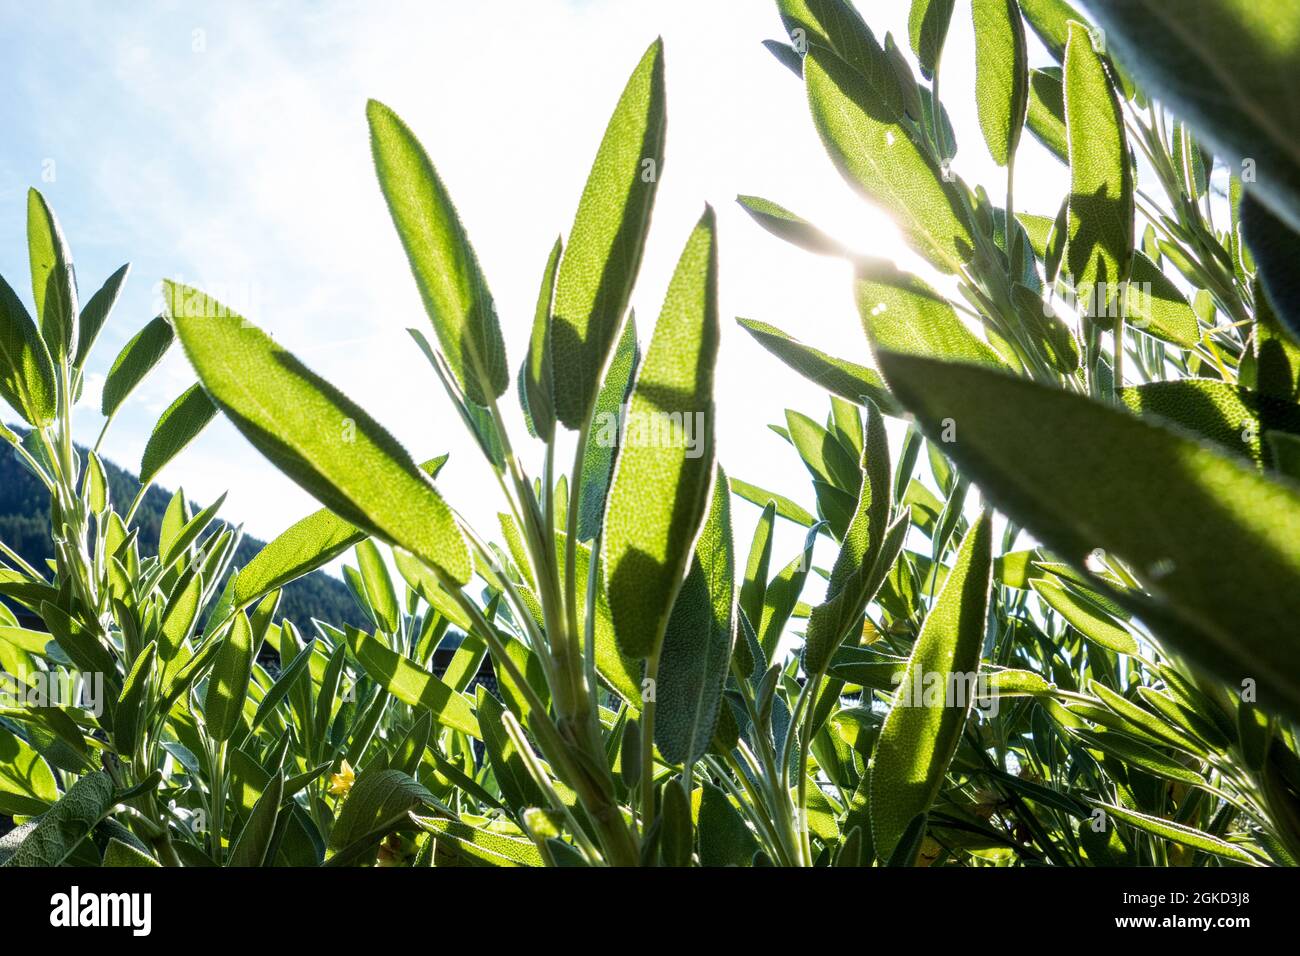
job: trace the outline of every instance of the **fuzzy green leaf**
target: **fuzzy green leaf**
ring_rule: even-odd
[[[19,297],[4,279],[0,276],[0,397],[11,406],[32,426],[40,428],[53,422],[57,413],[57,385],[53,362],[36,324]]]
[[[203,710],[206,727],[215,741],[226,741],[232,737],[240,724],[248,691],[255,648],[252,628],[246,614],[240,612],[235,615],[233,625],[222,639],[221,649],[217,652],[208,681]]]
[[[965,536],[955,562],[913,648],[896,700],[885,718],[876,743],[870,776],[870,809],[872,833],[878,857],[889,860],[916,815],[927,812],[937,796],[958,742],[974,697],[973,675],[978,671],[985,628],[992,564],[992,528],[988,514],[982,514]],[[935,693],[936,677],[943,680]]]
[[[377,176],[423,301],[447,362],[470,400],[482,407],[505,392],[509,378],[505,349],[494,304],[475,255],[449,195],[427,153],[405,123],[386,105],[371,99],[367,105],[372,150]]]
[[[467,544],[448,506],[404,448],[378,423],[332,385],[315,375],[262,331],[198,291],[167,282],[171,314],[183,346],[210,395],[245,437],[283,472],[339,516],[387,542],[404,548],[458,583],[467,583],[472,572]]]
[[[1063,86],[1071,173],[1067,261],[1078,296],[1099,317],[1120,291],[1120,286],[1128,277],[1133,252],[1134,184],[1121,107],[1101,57],[1094,48],[1092,33],[1081,23],[1070,23],[1065,58]]]
[[[589,414],[595,400],[605,362],[620,327],[640,265],[656,190],[663,171],[666,112],[662,40],[656,40],[648,49],[628,81],[608,125],[581,198],[556,279],[551,338],[555,407],[558,419],[570,428],[578,428]]]
[[[1183,435],[1079,396],[974,366],[881,352],[881,368],[899,399],[914,413],[926,434],[937,439],[945,417],[955,419],[957,441],[946,445],[948,453],[1000,508],[1027,528],[1054,553],[1079,568],[1095,548],[1121,558],[1151,593],[1149,599],[1127,591],[1123,597],[1158,635],[1235,686],[1246,676],[1258,681],[1260,701],[1270,708],[1300,715],[1300,651],[1292,624],[1300,615],[1300,491],[1288,483],[1275,482]]]
[[[130,270],[130,264],[125,264],[112,274],[80,309],[78,339],[74,364],[74,368],[82,368],[92,348],[118,299],[123,285]]]
[[[145,447],[139,471],[139,478],[142,485],[148,485],[166,465],[184,450],[206,427],[216,413],[216,407],[200,385],[196,383],[179,396],[160,417]]]
[[[901,408],[888,392],[877,370],[834,357],[802,343],[775,327],[755,320],[737,318],[737,322],[756,339],[758,343],[797,372],[821,387],[852,402],[861,404],[864,398],[870,399],[883,413],[895,416],[901,415]]]
[[[976,101],[980,125],[991,155],[1000,166],[1006,166],[1010,157],[1014,156],[1024,122],[1028,99],[1028,72],[1026,46],[1023,25],[1015,0],[972,0],[972,13],[976,42]]]
[[[421,707],[429,711],[439,723],[475,737],[481,736],[471,703],[432,674],[387,647],[382,640],[349,626],[347,630],[348,644],[357,660],[371,677],[397,699],[413,707]]]
[[[942,181],[939,167],[911,130],[902,124],[879,95],[855,70],[833,53],[814,46],[805,58],[804,70],[811,111],[819,133],[838,170],[854,186],[893,215],[909,242],[931,263],[945,272],[956,273],[972,255],[975,243],[955,187]]]
[[[104,417],[113,417],[132,391],[161,360],[170,347],[175,337],[170,322],[162,315],[154,318],[131,339],[118,355],[107,376],[102,393],[101,410]]]
[[[71,255],[56,217],[44,198],[36,189],[29,189],[27,214],[28,245],[35,310],[42,337],[56,362],[77,355],[79,310],[75,274]]]
[[[562,240],[557,238],[548,258],[538,295],[528,352],[520,369],[519,386],[521,406],[525,412],[532,434],[547,442],[553,439],[555,422],[554,387],[550,336],[556,274],[563,247]]]
[[[708,749],[717,720],[723,686],[728,674],[735,618],[735,564],[728,489],[724,471],[719,466],[709,512],[697,540],[691,567],[674,605],[665,633],[656,688],[657,712],[654,741],[664,758],[673,763],[692,763],[701,759]]]
[[[650,657],[658,652],[672,607],[690,562],[691,549],[708,504],[713,467],[713,377],[718,348],[717,259],[714,212],[709,207],[690,236],[671,281],[658,322],[628,403],[627,420],[610,490],[603,535],[603,568],[615,630],[620,647],[631,657]]]

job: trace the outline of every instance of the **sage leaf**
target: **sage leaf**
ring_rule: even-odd
[[[1122,112],[1102,59],[1093,47],[1093,36],[1082,23],[1070,23],[1065,57],[1063,82],[1071,177],[1066,258],[1078,296],[1095,319],[1107,315],[1109,303],[1118,295],[1127,277],[1133,255],[1134,184]]]
[[[149,322],[124,346],[111,367],[104,383],[101,404],[102,414],[107,418],[113,417],[129,395],[151,370],[161,361],[174,340],[174,333],[170,323],[165,316],[159,315]]]
[[[82,777],[43,815],[15,850],[2,865],[6,867],[52,867],[62,865],[111,808],[114,795],[113,783],[108,774],[100,771]]]
[[[53,362],[36,324],[19,297],[4,279],[0,276],[0,397],[11,406],[33,427],[40,428],[53,422],[57,414],[57,386]]]
[[[407,705],[427,709],[439,723],[477,738],[482,736],[472,707],[466,698],[454,691],[431,673],[387,647],[382,640],[352,627],[347,627],[347,640],[354,656],[368,674],[390,694]]]
[[[167,464],[183,451],[206,427],[216,413],[216,407],[197,382],[179,396],[164,412],[156,424],[146,444],[139,470],[139,479],[142,486],[147,486]]]
[[[119,297],[121,289],[130,270],[130,264],[125,264],[108,277],[103,284],[80,309],[76,352],[73,365],[74,369],[81,369]]]
[[[697,539],[690,569],[673,606],[665,634],[656,684],[657,717],[654,736],[656,745],[665,759],[674,763],[691,764],[701,759],[709,748],[728,672],[735,624],[735,558],[726,475],[719,466],[708,514]]]
[[[71,255],[57,219],[42,194],[34,189],[29,189],[27,215],[28,245],[35,310],[42,337],[56,364],[77,355],[78,320],[79,310],[74,268]]]
[[[570,428],[579,428],[590,414],[607,356],[618,333],[640,265],[656,190],[663,171],[666,112],[662,40],[656,40],[646,51],[627,84],[610,119],[581,198],[556,279],[551,336],[556,418]]]
[[[879,95],[855,70],[833,53],[814,46],[805,58],[804,71],[809,101],[815,125],[835,165],[848,182],[893,215],[909,242],[936,268],[955,274],[972,256],[975,244],[959,195],[942,181],[938,165],[911,130],[904,126]]]
[[[409,128],[388,106],[371,99],[367,106],[372,152],[378,179],[444,357],[470,400],[481,407],[505,393],[509,378],[505,349],[493,301],[475,254],[448,193],[423,147]]]
[[[1026,46],[1022,20],[1015,0],[972,0],[972,16],[976,40],[976,99],[979,122],[991,155],[998,166],[1006,166],[1016,151],[1027,110],[1029,85]]]
[[[1248,0],[1200,0],[1192,5],[1140,0],[1089,0],[1088,8],[1106,32],[1108,46],[1145,87],[1194,130],[1228,166],[1241,170],[1245,161],[1261,172],[1253,188],[1260,200],[1294,232],[1300,232],[1300,105],[1293,94],[1293,79],[1300,70],[1300,38],[1293,29],[1295,11],[1289,4],[1261,4]]]
[[[992,530],[989,515],[983,512],[966,533],[955,562],[913,648],[902,683],[877,737],[870,774],[870,813],[872,834],[878,857],[890,860],[917,815],[926,813],[937,796],[973,702],[974,676],[978,670],[985,627],[992,564]],[[957,700],[949,698],[955,686]]]
[[[1123,559],[1150,593],[1149,599],[1135,592],[1112,593],[1171,645],[1236,686],[1246,676],[1258,681],[1260,699],[1272,709],[1300,714],[1300,656],[1288,622],[1297,619],[1300,575],[1300,492],[1164,427],[1081,397],[973,366],[881,352],[880,366],[896,395],[915,414],[925,434],[937,438],[944,418],[954,419],[959,440],[946,446],[949,454],[1002,510],[1029,529],[1050,550],[1077,567],[1097,548]]]
[[[886,388],[883,379],[876,370],[831,356],[799,341],[773,326],[751,319],[737,318],[737,322],[761,345],[797,372],[816,384],[849,401],[861,404],[864,398],[868,399],[884,413],[893,416],[901,415],[901,409]]]
[[[185,350],[209,393],[241,433],[282,471],[340,517],[391,544],[403,547],[459,584],[467,583],[472,572],[468,547],[452,513],[429,480],[399,443],[363,410],[250,323],[196,290],[167,282],[172,319]]]
[[[221,648],[217,653],[209,676],[203,709],[204,720],[213,739],[217,741],[227,741],[234,735],[240,724],[248,692],[255,649],[252,628],[247,616],[242,612],[235,614],[233,625],[221,639]]]
[[[519,384],[520,401],[532,434],[546,442],[553,439],[555,422],[554,385],[550,338],[556,273],[563,248],[562,240],[557,238],[546,263],[535,311],[528,352],[520,369]]]
[[[620,648],[629,656],[650,658],[658,653],[673,603],[689,566],[691,549],[708,505],[713,466],[713,377],[719,338],[717,303],[717,256],[714,213],[709,207],[690,236],[671,281],[658,322],[628,403],[624,436],[611,483],[603,533],[603,567],[613,623]]]

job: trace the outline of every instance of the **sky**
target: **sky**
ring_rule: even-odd
[[[451,453],[438,487],[484,535],[492,537],[501,502],[489,471],[405,328],[430,328],[372,170],[365,118],[366,99],[379,98],[398,112],[421,139],[454,199],[496,300],[513,369],[522,358],[545,259],[556,236],[567,232],[604,127],[627,77],[655,36],[664,37],[668,110],[667,148],[647,248],[633,299],[644,347],[681,248],[707,202],[718,214],[722,339],[716,386],[719,459],[730,473],[814,507],[807,471],[768,423],[782,423],[787,406],[823,420],[829,408],[825,393],[778,362],[734,323],[737,316],[765,321],[833,354],[870,365],[846,263],[801,251],[765,233],[734,203],[736,194],[757,194],[790,208],[860,252],[883,256],[928,275],[887,218],[848,186],[830,164],[810,119],[802,84],[760,44],[784,36],[771,0],[500,0],[496,2],[55,2],[38,5],[0,2],[0,50],[8,92],[0,105],[0,273],[27,298],[26,190],[37,186],[55,209],[73,252],[83,301],[124,261],[133,265],[124,293],[89,365],[90,388],[74,419],[77,438],[91,444],[99,431],[98,388],[122,345],[161,308],[160,281],[166,277],[200,287],[263,328],[387,427],[419,459]],[[317,506],[220,418],[158,480],[203,504],[228,491],[223,515],[259,538],[270,538]],[[942,93],[959,142],[955,171],[1000,198],[1006,178],[986,152],[975,111],[973,37],[968,0],[959,0],[944,55]],[[196,378],[177,346],[117,418],[104,444],[105,457],[134,471],[158,415]],[[1016,209],[1053,216],[1068,187],[1068,172],[1026,133],[1017,161]],[[890,30],[905,49],[908,0],[874,0],[859,5],[878,39]],[[736,538],[743,555],[759,511],[736,505]],[[781,528],[774,563],[794,555],[802,532]],[[1049,59],[1031,34],[1031,66]],[[524,452],[536,472],[540,445]]]

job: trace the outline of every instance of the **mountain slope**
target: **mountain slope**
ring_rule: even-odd
[[[24,467],[10,447],[0,445],[0,539],[36,568],[45,569],[53,556],[49,517],[49,496],[36,478]],[[320,570],[284,587],[278,617],[289,619],[305,633],[312,633],[311,619],[316,618],[338,626],[348,623],[361,627],[367,626],[366,619],[343,582]],[[161,522],[172,494],[168,491],[152,485],[137,511],[135,522],[139,527],[141,547],[145,554],[156,553]],[[140,486],[135,475],[104,461],[112,501],[122,508],[133,499]],[[265,543],[245,535],[237,549],[233,564],[235,568],[245,566]]]

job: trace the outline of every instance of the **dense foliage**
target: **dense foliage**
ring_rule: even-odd
[[[1285,11],[1244,16],[1246,0],[1195,0],[1186,23],[1215,37],[1198,45],[1164,21],[1173,3],[1091,2],[1105,33],[1062,0],[974,0],[979,124],[1005,183],[967,186],[940,94],[943,49],[955,0],[913,0],[908,38],[878,37],[847,0],[777,0],[785,40],[768,46],[805,87],[812,120],[834,167],[870,201],[892,212],[927,275],[855,255],[776,201],[740,197],[757,222],[786,241],[853,262],[864,347],[843,358],[816,351],[761,320],[739,320],[776,357],[830,392],[830,413],[791,410],[775,428],[809,470],[811,491],[763,489],[716,462],[713,383],[719,336],[716,217],[708,207],[685,241],[661,311],[644,341],[629,310],[664,157],[666,120],[663,44],[651,44],[618,99],[569,231],[546,257],[531,336],[512,366],[487,282],[447,190],[414,131],[380,102],[366,108],[377,179],[432,326],[409,331],[497,480],[499,528],[474,528],[437,489],[445,456],[419,462],[364,410],[257,327],[199,290],[167,282],[168,309],[122,352],[104,390],[107,419],[176,337],[199,378],[161,419],[139,469],[145,485],[218,413],[323,506],[242,562],[233,531],[174,495],[150,552],[137,522],[140,496],[110,489],[97,448],[83,461],[72,445],[69,408],[123,272],[79,309],[70,253],[43,197],[31,192],[28,232],[36,316],[0,285],[0,392],[32,429],[3,437],[51,495],[53,576],[1,544],[0,592],[40,616],[45,631],[0,621],[0,666],[33,690],[0,709],[0,809],[25,822],[0,843],[7,865],[973,865],[1294,865],[1300,857],[1300,664],[1294,626],[1300,615],[1300,348],[1286,326],[1300,324],[1287,264],[1296,251],[1297,126],[1267,121],[1278,91],[1241,64],[1300,65]],[[351,550],[346,580],[365,610],[365,624],[274,622],[283,587]],[[1024,127],[1071,172],[1059,209],[1023,211],[1014,205],[1015,165]],[[1187,80],[1235,71],[1240,118],[1224,117]],[[753,537],[737,542],[731,513],[738,498],[762,508]],[[774,554],[776,521],[807,529],[798,554]],[[1025,30],[1039,35],[1058,65],[1030,70]],[[37,698],[75,675],[102,694]],[[525,413],[520,424],[499,407],[512,386]],[[453,640],[456,651],[439,675],[431,662]],[[836,555],[828,568],[813,561],[819,540]],[[473,686],[486,659],[498,682]]]

